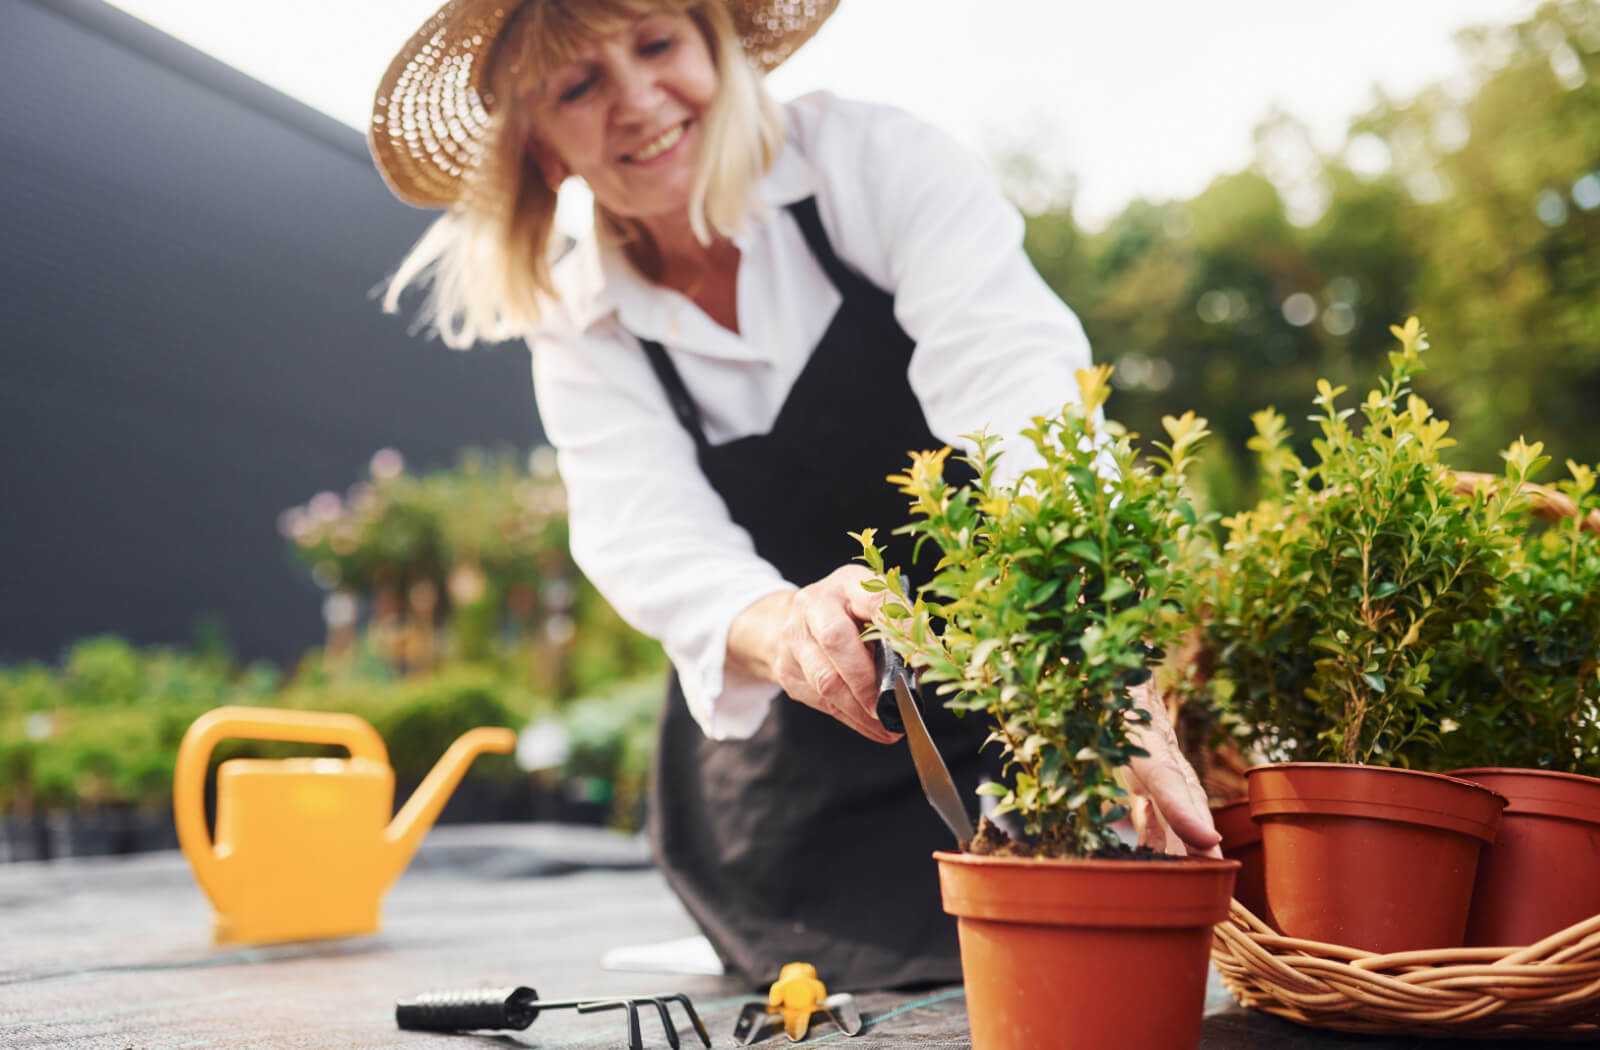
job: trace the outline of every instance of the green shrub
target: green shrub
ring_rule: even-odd
[[[14,715],[53,710],[64,705],[67,701],[62,682],[52,668],[38,662],[29,662],[13,668],[0,668],[0,722]]]
[[[63,681],[73,704],[85,706],[132,703],[140,698],[143,688],[143,663],[137,650],[124,639],[114,636],[101,636],[83,640],[72,645],[65,656]]]
[[[1357,411],[1337,404],[1341,389],[1319,380],[1313,464],[1304,464],[1286,447],[1287,429],[1275,412],[1257,414],[1254,447],[1261,459],[1265,499],[1255,508],[1225,521],[1230,533],[1214,571],[1209,607],[1198,610],[1216,663],[1212,692],[1236,733],[1268,760],[1315,759],[1408,766],[1431,765],[1449,716],[1445,692],[1429,686],[1434,662],[1463,639],[1458,630],[1492,615],[1523,500],[1519,486],[1542,465],[1538,448],[1517,443],[1507,452],[1504,482],[1495,489],[1460,495],[1439,453],[1451,445],[1447,427],[1411,389],[1427,341],[1415,318],[1394,331],[1402,347],[1390,356],[1390,373],[1360,406],[1365,425],[1358,431],[1347,422]]]
[[[1600,538],[1582,531],[1583,518],[1600,511],[1594,470],[1568,461],[1570,476],[1555,487],[1575,505],[1578,513],[1548,528],[1530,518],[1492,611],[1481,620],[1461,625],[1456,643],[1439,650],[1432,667],[1434,687],[1446,700],[1447,731],[1442,734],[1437,768],[1446,769],[1488,765],[1546,769],[1600,776],[1600,593]]]
[[[527,716],[512,709],[506,685],[491,675],[470,669],[451,669],[400,688],[396,702],[373,723],[389,747],[390,760],[398,780],[420,779],[434,767],[448,745],[471,729],[486,726],[505,726],[520,730]],[[517,779],[521,776],[511,755],[483,755],[469,767],[468,776],[477,779]],[[527,706],[524,701],[517,710],[525,711]]]
[[[1163,420],[1170,441],[1150,465],[1138,460],[1130,433],[1098,415],[1108,393],[1109,367],[1078,372],[1080,400],[1025,430],[1043,463],[1012,485],[997,481],[995,439],[979,435],[975,483],[952,488],[943,475],[948,451],[914,453],[908,474],[891,478],[912,501],[912,521],[902,529],[942,555],[932,577],[912,596],[898,567],[886,566],[870,529],[859,535],[866,563],[880,578],[868,587],[886,591],[883,622],[867,632],[895,649],[958,710],[983,716],[1015,777],[1015,785],[984,785],[1002,812],[1015,811],[1047,851],[1086,855],[1118,844],[1112,824],[1126,814],[1116,770],[1144,753],[1134,742],[1128,723],[1149,721],[1130,691],[1149,679],[1153,652],[1176,635],[1175,606],[1198,523],[1183,484],[1206,423],[1192,414]]]

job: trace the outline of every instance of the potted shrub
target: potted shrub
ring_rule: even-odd
[[[1213,695],[1228,722],[1258,754],[1277,763],[1247,772],[1252,818],[1262,825],[1267,906],[1286,934],[1382,952],[1454,946],[1461,941],[1479,848],[1494,838],[1504,800],[1480,786],[1407,768],[1429,764],[1445,726],[1449,697],[1429,684],[1435,653],[1456,643],[1457,628],[1489,617],[1521,510],[1521,485],[1536,464],[1539,450],[1518,443],[1506,452],[1504,484],[1458,491],[1441,457],[1448,428],[1410,388],[1427,342],[1416,318],[1393,330],[1401,345],[1390,357],[1390,373],[1360,406],[1361,428],[1337,401],[1343,389],[1318,381],[1316,461],[1305,465],[1289,448],[1282,418],[1270,410],[1255,417],[1265,496],[1256,508],[1229,520],[1205,627],[1214,666]]]
[[[1212,925],[1226,916],[1236,862],[1141,855],[1123,845],[1112,827],[1127,811],[1117,773],[1139,754],[1137,731],[1150,720],[1149,666],[1179,626],[1172,606],[1197,522],[1183,491],[1184,475],[1206,423],[1192,415],[1164,421],[1170,439],[1150,466],[1137,460],[1129,433],[1101,417],[1110,368],[1077,373],[1082,400],[1027,430],[1041,463],[1010,484],[999,479],[994,440],[979,434],[975,483],[953,488],[942,475],[947,450],[914,454],[908,474],[892,478],[912,500],[913,520],[903,530],[937,547],[943,556],[933,577],[912,595],[898,567],[886,566],[870,531],[861,534],[865,561],[879,576],[871,585],[887,591],[881,622],[867,633],[892,647],[957,709],[987,719],[1012,775],[1010,785],[987,785],[1000,810],[1015,813],[1026,827],[1028,842],[1015,844],[987,820],[961,852],[937,852],[945,910],[957,916],[973,1045],[980,1050],[1035,1050],[1040,1047],[1193,1048],[1199,1036]],[[1127,1008],[1136,987],[1139,1008]]]
[[[1600,912],[1600,778],[1600,598],[1600,539],[1600,501],[1594,470],[1568,461],[1569,478],[1532,494],[1542,517],[1554,519],[1550,526],[1531,515],[1489,616],[1460,626],[1456,643],[1436,653],[1431,677],[1451,703],[1436,762],[1453,775],[1488,786],[1508,799],[1498,838],[1481,856],[1466,941],[1475,946],[1528,945]],[[1474,484],[1481,479],[1465,477],[1457,483]]]

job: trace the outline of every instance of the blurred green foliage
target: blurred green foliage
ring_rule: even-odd
[[[520,672],[533,658],[527,653],[498,665],[452,662],[425,674],[399,678],[377,661],[335,677],[319,672],[319,661],[309,658],[298,675],[287,681],[268,665],[234,668],[199,653],[160,648],[138,650],[119,638],[102,635],[71,646],[57,668],[35,662],[0,670],[0,814],[111,806],[158,812],[169,807],[177,748],[188,726],[204,711],[230,704],[350,713],[370,723],[384,739],[401,792],[422,779],[456,737],[479,725],[518,728],[543,719],[559,725],[568,742],[560,761],[534,778],[538,789],[608,805],[614,823],[631,828],[637,823],[651,752],[655,714],[665,690],[662,675],[654,670],[622,680],[614,673],[579,696],[563,699],[535,692]],[[294,755],[344,755],[342,748],[229,738],[217,746],[211,764],[240,757],[279,758]],[[484,755],[469,768],[468,778],[510,785],[529,780],[511,755]]]
[[[610,804],[619,824],[635,821],[648,766],[654,717],[664,690],[661,648],[628,627],[573,566],[567,544],[565,495],[546,448],[524,465],[510,455],[467,451],[456,469],[411,476],[393,451],[374,456],[371,477],[342,494],[323,493],[284,513],[279,524],[299,561],[327,591],[328,638],[286,676],[266,665],[236,668],[220,624],[202,622],[191,647],[138,650],[113,635],[84,639],[68,649],[57,668],[38,663],[0,669],[0,812],[111,805],[160,810],[169,804],[176,748],[189,724],[204,711],[229,703],[351,713],[371,723],[385,740],[401,788],[422,779],[453,739],[475,726],[555,721],[569,741],[555,767],[539,772],[539,786]],[[344,752],[265,741],[225,740],[213,760]],[[529,779],[512,756],[485,756],[472,765],[468,777],[510,783]]]
[[[280,675],[263,664],[238,671],[202,649],[192,653],[162,648],[140,651],[118,637],[104,636],[81,640],[67,651],[58,668],[34,662],[0,670],[0,812],[78,805],[133,804],[145,809],[161,808],[169,799],[177,744],[193,718],[213,707],[231,703],[257,705],[271,702],[280,687]]]
[[[1385,99],[1351,124],[1343,148],[1327,154],[1291,116],[1275,114],[1257,129],[1257,159],[1251,169],[1217,179],[1191,201],[1131,204],[1099,233],[1080,228],[1068,202],[1029,216],[1026,247],[1045,279],[1079,313],[1098,357],[1119,366],[1110,412],[1138,433],[1159,434],[1159,418],[1192,409],[1207,418],[1219,436],[1200,478],[1212,510],[1232,511],[1254,502],[1246,466],[1251,413],[1265,405],[1296,406],[1317,377],[1361,389],[1382,369],[1390,323],[1412,314],[1425,317],[1440,348],[1418,390],[1456,424],[1452,466],[1487,470],[1512,436],[1539,437],[1556,459],[1600,460],[1600,201],[1600,5],[1592,0],[1547,3],[1521,24],[1464,33],[1459,41],[1471,71],[1470,88],[1435,86],[1406,101]]]

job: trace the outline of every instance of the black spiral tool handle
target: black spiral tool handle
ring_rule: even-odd
[[[537,992],[527,987],[487,988],[432,993],[396,1003],[395,1014],[400,1029],[445,1032],[492,1029],[526,1029],[538,1015]]]

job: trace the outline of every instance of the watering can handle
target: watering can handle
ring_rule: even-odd
[[[174,820],[180,847],[189,859],[199,883],[215,901],[227,891],[217,872],[214,846],[207,829],[204,810],[205,779],[212,751],[220,740],[235,737],[345,746],[353,758],[364,758],[387,767],[387,752],[381,737],[366,721],[351,715],[226,705],[203,714],[188,729],[179,747],[174,776]]]

